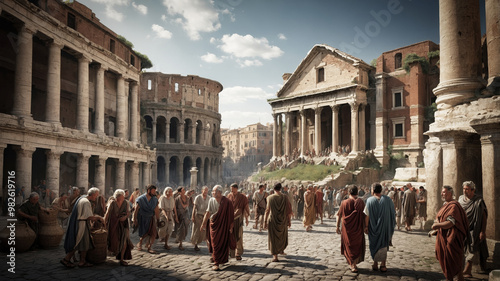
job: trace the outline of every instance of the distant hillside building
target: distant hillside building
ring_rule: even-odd
[[[143,141],[156,150],[156,165],[153,170],[153,180],[160,185],[176,184],[189,186],[191,182],[191,175],[190,170],[195,166],[198,171],[198,184],[218,183],[222,178],[222,151],[220,128],[221,116],[219,112],[219,94],[223,88],[219,82],[192,75],[184,76],[173,74],[166,74],[155,72],[147,72],[142,74],[141,81],[141,105],[142,125],[141,137]]]
[[[257,170],[258,163],[267,164],[272,156],[273,138],[273,132],[272,125],[268,126],[259,123],[253,124],[240,129],[226,130],[222,135],[222,143],[224,147],[224,177],[226,178],[247,176]]]

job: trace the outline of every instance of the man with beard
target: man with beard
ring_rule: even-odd
[[[197,195],[194,201],[194,207],[191,219],[193,223],[193,230],[191,238],[191,241],[194,246],[195,252],[200,250],[198,246],[201,242],[205,241],[206,237],[205,232],[199,230],[203,221],[203,217],[207,209],[210,197],[208,197],[208,186],[203,186],[202,190],[202,194]]]
[[[140,240],[136,248],[140,251],[142,250],[142,244],[144,239],[149,236],[149,242],[147,245],[148,252],[152,254],[158,253],[151,248],[156,238],[157,234],[157,221],[159,220],[159,216],[158,199],[156,195],[156,186],[152,185],[148,185],[146,193],[138,197],[136,201],[136,205],[134,213],[134,224],[136,227],[139,226],[139,232]]]
[[[216,185],[213,189],[213,197],[210,199],[207,210],[205,213],[203,222],[200,230],[205,231],[207,223],[210,219],[209,228],[209,252],[213,254],[211,260],[214,264],[211,270],[220,271],[219,265],[228,262],[229,250],[236,248],[236,242],[232,234],[234,219],[234,208],[230,201],[222,195],[222,186]]]
[[[231,186],[231,193],[229,193],[227,197],[231,202],[233,206],[234,210],[234,221],[232,234],[234,235],[236,243],[236,249],[230,251],[231,257],[235,257],[237,261],[242,259],[242,255],[244,251],[243,244],[243,218],[245,218],[246,223],[247,227],[249,223],[249,214],[250,214],[247,197],[239,192],[238,191],[238,185],[234,182]]]
[[[416,212],[417,202],[416,198],[416,194],[412,187],[411,183],[406,184],[407,189],[404,193],[403,198],[401,203],[402,205],[402,219],[404,220],[405,224],[405,229],[408,231],[412,231],[411,226],[412,225],[414,224],[414,220]]]
[[[281,192],[281,183],[277,183],[274,187],[274,194],[268,197],[268,201],[264,219],[265,223],[265,228],[268,228],[268,246],[273,256],[273,262],[278,262],[278,254],[285,254],[284,251],[288,244],[288,227],[291,227],[291,222],[292,210],[290,202],[287,196]]]
[[[80,255],[80,261],[78,265],[80,267],[89,267],[93,265],[85,260],[87,251],[94,248],[92,241],[90,230],[90,221],[99,221],[104,224],[104,219],[101,217],[93,214],[90,200],[93,201],[99,196],[99,189],[94,187],[88,190],[88,195],[79,197],[80,198],[76,201],[71,215],[69,221],[64,243],[66,255],[60,262],[66,267],[71,268],[75,266],[71,261],[76,251],[79,251]]]
[[[351,270],[354,274],[358,272],[357,264],[364,261],[365,249],[365,238],[364,234],[365,216],[363,212],[365,208],[365,204],[362,199],[358,198],[358,187],[352,184],[348,189],[350,195],[348,199],[344,200],[339,208],[336,226],[336,233],[341,235],[341,254],[344,255],[348,263],[351,267]],[[341,222],[343,227],[340,229]]]
[[[435,249],[436,257],[440,264],[444,274],[447,280],[452,280],[456,277],[460,280],[464,280],[462,269],[463,269],[464,253],[464,245],[465,247],[469,226],[465,212],[459,203],[453,199],[453,188],[450,186],[443,186],[441,194],[442,198],[445,202],[437,214],[436,221],[432,226],[433,230],[437,231],[437,236]]]
[[[267,202],[266,204],[267,193],[265,190],[265,185],[261,184],[259,186],[259,190],[255,192],[253,196],[253,200],[255,205],[255,224],[253,228],[255,229],[259,228],[259,231],[262,231],[264,222],[262,218],[265,212]],[[259,220],[260,218],[260,222],[259,224]]]
[[[312,185],[309,185],[307,190],[304,194],[304,215],[303,224],[305,228],[306,226],[306,231],[308,232],[312,230],[312,226],[315,222],[316,217],[315,204],[315,198],[316,196]]]
[[[470,233],[471,238],[468,244],[466,245],[465,250],[466,265],[463,273],[465,278],[472,278],[472,264],[479,264],[482,271],[485,271],[486,267],[486,260],[489,255],[486,240],[486,231],[488,212],[483,198],[475,193],[476,188],[474,182],[470,181],[463,182],[463,190],[464,194],[460,196],[458,201],[465,211],[469,223],[468,230]]]

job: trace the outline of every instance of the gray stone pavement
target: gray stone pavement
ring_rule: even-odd
[[[16,262],[15,273],[8,272],[6,264],[7,254],[2,252],[0,280],[156,280],[242,280],[246,281],[289,280],[443,280],[444,276],[434,255],[435,238],[429,238],[425,232],[415,231],[409,233],[396,230],[393,239],[393,245],[388,254],[388,273],[375,272],[371,270],[371,258],[369,254],[368,241],[365,261],[359,264],[359,274],[351,273],[345,259],[340,253],[340,235],[334,234],[335,221],[326,218],[323,225],[316,223],[312,232],[306,233],[300,221],[294,220],[289,231],[289,244],[286,250],[286,256],[280,257],[280,262],[274,263],[267,247],[267,232],[258,232],[249,226],[244,228],[244,242],[245,252],[241,261],[230,259],[228,264],[221,267],[222,271],[214,272],[210,268],[208,249],[203,243],[199,252],[195,252],[189,242],[184,243],[185,251],[180,251],[174,241],[169,243],[172,249],[167,251],[162,248],[162,243],[157,242],[154,248],[160,254],[150,254],[145,251],[132,250],[133,257],[128,267],[121,266],[113,257],[109,257],[105,263],[88,268],[79,268],[67,269],[58,261],[65,256],[62,244],[56,249],[46,250],[42,249],[16,254]],[[487,275],[474,274],[475,277],[467,280],[487,280]],[[138,241],[137,232],[131,236],[135,245]],[[0,228],[5,225],[5,217],[1,217]]]

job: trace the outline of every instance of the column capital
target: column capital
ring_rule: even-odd
[[[50,149],[52,150],[48,150],[44,153],[48,156],[47,157],[51,156],[49,157],[56,157],[56,156],[58,157],[64,153],[64,151],[57,149]]]
[[[350,108],[351,106],[351,111],[357,112],[359,108],[360,104],[360,103],[355,102],[357,101],[351,101],[353,102],[349,102]]]
[[[81,54],[77,56],[79,64],[80,63],[89,63],[93,60],[90,57],[85,54]]]
[[[116,161],[118,163],[125,163],[128,161],[125,159],[118,158]]]
[[[50,48],[55,48],[62,49],[64,46],[64,44],[60,41],[56,39],[52,39],[47,41],[47,46]]]
[[[36,149],[35,147],[25,146],[23,145],[13,149],[22,156],[27,157],[32,157],[32,155],[35,151]]]
[[[323,108],[324,107],[318,106],[315,108],[314,107],[315,114],[320,114],[322,112]]]
[[[25,24],[20,24],[17,28],[18,32],[24,32],[28,33],[32,35],[36,33],[37,32],[37,28],[34,26],[24,23]]]
[[[330,105],[331,108],[333,112],[337,112],[337,114],[340,108],[340,105],[336,104],[332,105]]]

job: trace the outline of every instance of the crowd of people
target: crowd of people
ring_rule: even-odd
[[[107,251],[125,267],[132,258],[131,249],[145,250],[152,254],[158,253],[152,248],[158,238],[166,251],[170,250],[169,238],[175,238],[180,250],[184,250],[183,242],[189,240],[196,251],[200,251],[199,245],[206,241],[210,253],[213,270],[220,270],[220,265],[228,262],[229,257],[241,260],[244,253],[243,234],[244,225],[248,226],[252,217],[254,221],[253,229],[269,232],[268,246],[275,262],[279,261],[278,255],[283,255],[288,243],[288,232],[292,219],[302,220],[306,232],[312,231],[315,222],[336,218],[336,233],[341,235],[340,249],[353,273],[358,271],[357,264],[363,261],[366,246],[365,233],[368,237],[373,270],[387,271],[387,252],[392,243],[392,237],[395,229],[413,231],[411,227],[419,219],[422,229],[427,219],[427,193],[424,187],[415,188],[409,183],[400,188],[387,187],[375,182],[371,187],[350,185],[343,188],[313,185],[288,186],[277,183],[270,189],[265,183],[255,186],[247,183],[233,184],[224,188],[220,185],[215,185],[210,192],[208,185],[196,190],[187,190],[182,185],[175,190],[170,186],[160,190],[154,185],[147,186],[143,195],[137,187],[131,195],[128,190],[116,189],[108,199],[101,195],[99,188],[91,187],[85,196],[78,187],[71,187],[69,194],[63,193],[49,204],[50,190],[42,182],[18,208],[18,219],[27,221],[31,228],[38,234],[38,213],[52,208],[57,210],[60,225],[66,229],[64,244],[66,255],[60,262],[67,267],[89,267],[93,265],[86,260],[86,253],[93,248],[91,230],[99,227],[108,230]],[[444,185],[441,193],[444,204],[437,216],[429,236],[436,235],[436,256],[447,279],[471,277],[472,264],[479,264],[484,270],[488,253],[485,240],[487,210],[472,181],[463,182],[463,194],[456,202],[453,198],[453,188]],[[138,231],[139,243],[134,246],[129,236]]]

